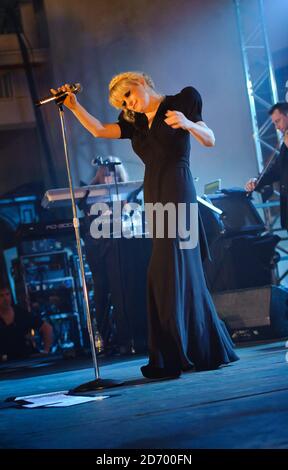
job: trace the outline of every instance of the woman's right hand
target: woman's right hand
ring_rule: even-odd
[[[67,97],[65,99],[63,103],[68,109],[73,110],[76,108],[78,102],[75,93],[71,93],[71,89],[69,84],[66,84],[56,89],[50,89],[51,93],[54,95],[55,95],[60,92],[65,92],[67,93]]]

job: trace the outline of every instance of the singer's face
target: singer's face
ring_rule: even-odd
[[[272,121],[275,126],[276,129],[281,131],[284,134],[288,129],[288,116],[284,114],[277,109],[272,113],[271,117]]]
[[[143,85],[139,83],[140,84],[132,84],[128,87],[127,92],[124,93],[122,107],[135,112],[142,113],[146,113],[149,106],[150,100],[150,94],[147,88]]]

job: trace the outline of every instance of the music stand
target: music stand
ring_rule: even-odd
[[[64,100],[66,96],[64,94],[63,98],[55,100],[58,107],[61,126],[66,165],[71,201],[73,216],[73,225],[74,227],[81,275],[84,297],[84,303],[86,314],[87,324],[91,348],[95,375],[95,380],[82,384],[69,391],[70,394],[99,390],[102,390],[106,388],[110,388],[122,385],[124,382],[117,381],[109,379],[101,379],[98,364],[93,332],[87,287],[86,282],[80,234],[80,225],[76,207],[73,182],[71,174],[70,158],[69,157],[67,141],[65,119],[63,105]]]

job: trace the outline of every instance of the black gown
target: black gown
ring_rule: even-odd
[[[233,344],[223,323],[219,319],[207,288],[203,272],[199,242],[195,249],[180,249],[179,238],[156,238],[153,234],[153,247],[148,272],[148,332],[149,366],[176,372],[194,367],[198,370],[209,370],[238,359],[233,349]],[[186,87],[177,95],[167,96],[161,102],[150,128],[145,114],[136,113],[135,124],[125,121],[121,112],[118,122],[121,129],[121,138],[131,139],[134,152],[145,162],[144,193],[145,203],[197,203],[196,192],[189,166],[190,144],[190,133],[181,129],[173,129],[164,122],[166,110],[179,110],[192,122],[202,121],[201,113],[202,103],[200,94],[192,87]]]

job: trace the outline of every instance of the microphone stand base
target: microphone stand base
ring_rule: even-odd
[[[82,384],[78,386],[73,389],[69,390],[69,394],[71,395],[86,392],[92,391],[103,390],[109,388],[117,387],[123,385],[125,381],[119,381],[108,379],[103,379],[99,378],[92,381]]]

